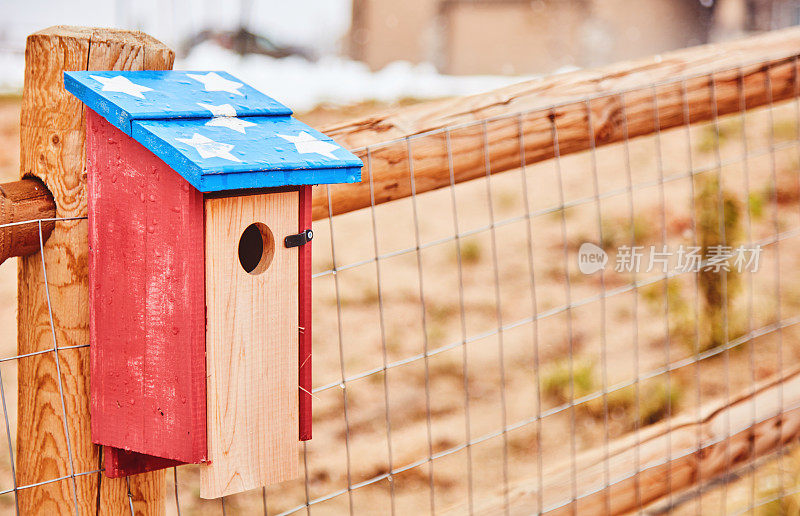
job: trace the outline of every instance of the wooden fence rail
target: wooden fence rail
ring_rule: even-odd
[[[0,185],[0,263],[13,256],[27,256],[39,250],[39,224],[22,222],[28,221],[53,218],[55,214],[55,204],[52,196],[49,191],[39,179],[30,178]],[[54,226],[54,222],[44,222],[42,226],[42,236],[44,240],[48,239]]]
[[[371,206],[369,177],[371,173],[376,205],[412,195],[408,156],[413,158],[415,192],[421,193],[450,185],[449,156],[452,160],[454,181],[458,183],[487,175],[485,151],[489,152],[491,175],[554,158],[554,126],[558,132],[558,151],[561,156],[651,133],[757,107],[797,97],[800,50],[800,28],[790,28],[743,40],[689,48],[641,60],[551,76],[476,95],[430,102],[327,126],[321,130],[365,159],[370,148],[369,165],[360,184],[331,185],[331,205],[329,210],[326,187],[314,187],[313,218],[317,220]],[[524,160],[520,152],[519,138],[524,140]]]
[[[800,367],[743,391],[724,403],[712,403],[703,407],[699,416],[679,416],[644,429],[637,435],[628,435],[609,444],[607,451],[598,447],[576,457],[576,472],[573,476],[569,462],[556,465],[543,474],[543,489],[541,495],[537,492],[538,480],[523,481],[509,490],[510,514],[536,514],[541,507],[547,515],[594,514],[625,514],[635,511],[667,496],[694,486],[700,486],[800,439]],[[499,497],[476,509],[481,514],[505,514],[504,498]],[[578,499],[572,501],[573,481]]]
[[[743,40],[685,49],[642,60],[524,82],[487,93],[417,105],[330,126],[322,130],[343,145],[354,150],[366,161],[366,147],[370,148],[369,169],[365,168],[361,184],[331,185],[331,213],[335,215],[371,206],[369,175],[371,171],[375,205],[412,195],[408,156],[412,159],[416,194],[450,185],[450,157],[455,183],[486,176],[488,160],[491,175],[555,157],[553,127],[557,126],[559,154],[565,155],[683,125],[711,120],[716,115],[725,115],[798,96],[798,58],[800,54],[800,28],[791,28]],[[315,188],[313,215],[315,221],[329,216],[326,188]],[[524,160],[521,154],[520,137],[524,143]]]
[[[412,195],[408,156],[412,156],[416,194],[451,185],[448,157],[452,159],[454,181],[458,183],[487,175],[485,151],[489,152],[491,175],[555,157],[554,121],[558,131],[558,150],[561,156],[600,146],[674,127],[711,120],[715,116],[751,109],[797,96],[800,49],[800,28],[791,28],[748,39],[685,49],[638,61],[616,64],[598,69],[572,72],[524,82],[483,94],[425,103],[332,125],[321,130],[365,159],[370,148],[369,165],[360,184],[330,185],[332,205],[329,210],[326,187],[313,188],[313,219],[318,220],[371,206],[369,177],[371,173],[375,205]],[[524,160],[520,152],[519,138],[524,140]]]

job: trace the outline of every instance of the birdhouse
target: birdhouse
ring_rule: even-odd
[[[86,158],[89,216],[91,343],[91,433],[93,442],[104,446],[106,475],[119,476],[185,463],[201,463],[201,497],[213,498],[293,478],[298,474],[299,441],[311,438],[311,321],[310,312],[311,184],[359,182],[361,161],[331,139],[293,118],[288,108],[224,72],[142,71],[65,72],[65,88],[86,104]]]

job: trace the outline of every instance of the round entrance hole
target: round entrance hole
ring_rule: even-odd
[[[263,272],[268,269],[274,256],[275,246],[273,234],[269,227],[262,223],[256,222],[248,226],[243,232],[240,238],[238,249],[239,260],[242,267],[247,273],[255,275]]]

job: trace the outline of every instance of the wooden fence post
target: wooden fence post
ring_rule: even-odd
[[[21,514],[122,514],[130,512],[126,479],[107,479],[100,473],[72,476],[100,468],[100,448],[91,443],[89,413],[89,316],[87,220],[58,222],[44,248],[50,303],[46,295],[41,255],[37,253],[19,260],[18,353],[24,354],[53,349],[54,343],[50,312],[58,348],[58,355],[48,352],[19,359],[19,384],[16,483],[21,486],[67,477],[61,480],[19,491],[19,506]],[[171,69],[175,54],[160,42],[143,33],[114,30],[56,26],[28,36],[25,54],[26,65],[21,120],[21,175],[39,177],[53,194],[57,217],[83,217],[87,216],[86,175],[84,164],[85,116],[83,104],[63,88],[63,72],[70,70],[116,70]],[[130,476],[130,489],[135,510],[142,514],[164,514],[164,471]]]

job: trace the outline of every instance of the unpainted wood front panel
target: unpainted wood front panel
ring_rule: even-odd
[[[294,478],[299,474],[298,453],[298,250],[284,247],[283,238],[298,231],[298,195],[296,191],[248,196],[211,199],[205,201],[206,261],[208,449],[210,462],[201,466],[201,497],[214,498]],[[273,233],[275,245],[271,266],[257,275],[246,273],[239,261],[238,250],[239,239],[246,228],[255,221],[265,224]]]

